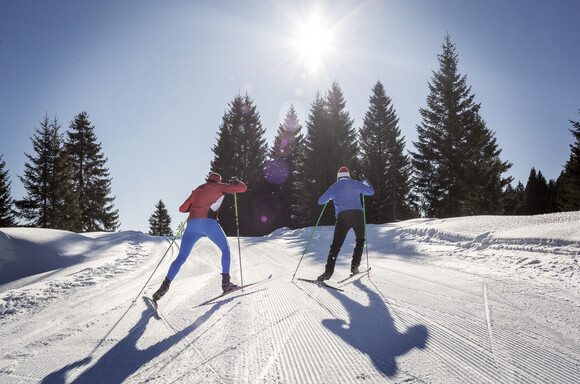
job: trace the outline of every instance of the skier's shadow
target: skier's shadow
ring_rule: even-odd
[[[414,348],[424,349],[429,336],[427,328],[423,325],[415,325],[407,329],[403,333],[399,333],[394,324],[394,320],[382,298],[376,293],[357,280],[353,284],[366,293],[369,299],[369,305],[365,306],[336,291],[330,291],[343,305],[349,314],[350,320],[349,324],[340,319],[327,319],[322,321],[323,325],[351,345],[369,356],[376,368],[391,378],[398,373],[396,357],[404,355]]]
[[[149,362],[174,346],[209,319],[214,312],[226,302],[214,305],[214,306],[194,321],[191,325],[145,349],[138,349],[137,344],[147,328],[147,324],[153,317],[151,310],[146,308],[142,313],[141,317],[125,338],[121,340],[101,357],[97,362],[82,373],[72,383],[97,383],[118,384],[122,383],[131,375],[137,371],[145,364]],[[86,358],[70,364],[50,374],[43,379],[42,384],[66,384],[66,373],[91,362],[91,357]]]

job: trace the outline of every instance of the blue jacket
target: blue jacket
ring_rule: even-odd
[[[361,193],[365,195],[374,195],[374,189],[366,179],[362,182],[355,180],[345,178],[338,181],[328,188],[328,189],[319,199],[317,203],[321,205],[326,203],[330,200],[333,200],[335,208],[335,217],[342,211],[355,209],[362,210],[362,206],[360,196]]]

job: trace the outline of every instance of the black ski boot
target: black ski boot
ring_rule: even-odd
[[[351,275],[354,275],[359,273],[360,272],[359,270],[359,266],[357,265],[351,265],[351,270],[350,268]]]
[[[156,302],[163,296],[166,294],[169,289],[171,282],[172,281],[167,278],[166,277],[159,289],[154,293],[152,299]]]
[[[222,289],[224,293],[232,290],[238,287],[237,285],[230,282],[230,275],[228,274],[223,274],[222,272]]]
[[[324,272],[322,275],[318,276],[317,281],[322,281],[330,279],[332,277],[332,273]]]
[[[333,253],[332,248],[327,258],[327,262],[325,266],[325,272],[317,278],[317,280],[323,282],[321,281],[327,280],[331,278],[333,274],[336,261],[336,257]]]
[[[318,276],[317,280],[320,281],[328,280],[332,277],[334,270],[334,265],[331,267],[327,264],[325,268],[325,272],[322,275]]]

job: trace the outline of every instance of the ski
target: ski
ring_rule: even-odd
[[[198,307],[201,306],[209,304],[221,298],[230,294],[246,288],[252,286],[260,284],[265,282],[270,279],[273,275],[269,275],[268,277],[258,281],[246,284],[242,286],[239,286],[229,291],[223,293],[217,296],[198,305]]]
[[[345,291],[343,289],[330,285],[322,281],[307,279],[301,278],[297,278],[297,280],[308,282],[320,286],[336,290],[341,292]]]
[[[149,308],[153,311],[155,316],[158,320],[162,318],[161,317],[158,310],[158,305],[156,301],[155,301],[151,298],[147,296],[143,296],[143,298]]]
[[[366,274],[372,269],[370,268],[367,269],[367,270],[359,272],[355,274],[352,274],[348,277],[338,282],[338,284],[340,284],[349,280],[357,276],[362,277],[359,275]]]

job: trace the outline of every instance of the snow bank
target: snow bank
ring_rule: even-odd
[[[107,251],[137,236],[148,236],[139,232],[129,231],[118,233],[98,233],[78,234],[66,231],[58,230],[31,228],[0,228],[0,284],[4,284],[15,280],[80,264],[95,258],[107,257]]]
[[[464,268],[472,268],[479,271],[483,268],[492,270],[496,273],[527,278],[541,278],[560,281],[578,289],[580,285],[580,212],[566,212],[533,216],[483,216],[403,222],[397,225],[398,240],[402,244],[414,244],[414,252],[421,253],[421,249],[428,249],[432,261],[450,265],[458,260],[468,260],[470,264],[462,264]]]

